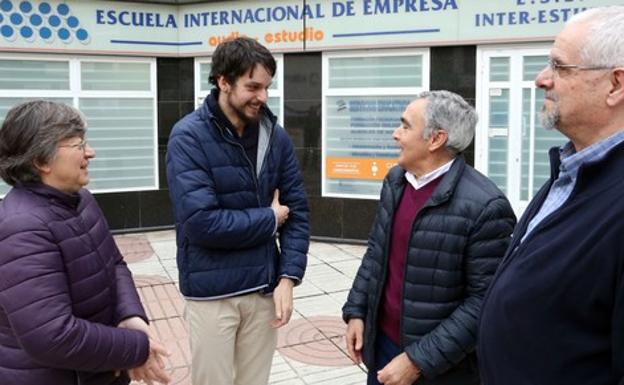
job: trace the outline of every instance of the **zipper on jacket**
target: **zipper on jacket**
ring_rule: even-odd
[[[255,169],[252,162],[247,155],[244,148],[241,144],[229,139],[224,133],[224,129],[219,123],[216,118],[212,118],[213,122],[216,124],[220,131],[223,138],[229,143],[241,149],[243,157],[247,162],[252,173],[252,179],[253,179],[256,192],[256,196],[258,204],[258,207],[262,207],[259,191],[259,183]]]
[[[407,274],[407,270],[409,251],[409,246],[413,238],[414,231],[415,225],[417,221],[421,215],[423,211],[431,207],[435,207],[447,200],[434,204],[430,202],[431,196],[421,208],[417,213],[412,223],[410,231],[410,236],[408,240],[408,249],[406,253],[406,257],[404,267],[404,273],[402,287],[400,312],[399,325],[400,344],[402,349],[405,345],[406,346],[404,338],[403,327],[404,303],[403,293],[405,293],[405,289]],[[400,201],[397,205],[397,209],[400,204]]]
[[[81,213],[76,210],[76,216],[81,228],[87,236],[87,240],[88,239],[93,250],[95,251],[96,257],[100,262],[103,270],[105,271],[105,274],[110,276],[113,278],[112,283],[109,284],[110,292],[111,303],[117,303],[117,289],[114,278],[115,272],[114,274],[115,268],[113,265],[110,269],[108,263],[108,262],[101,254],[97,246],[97,243],[88,229],[81,215]]]
[[[400,344],[401,350],[405,345],[403,329],[404,307],[404,296],[406,283],[407,273],[407,269],[409,253],[409,248],[413,237],[415,225],[419,215],[422,211],[422,207],[417,213],[411,226],[410,232],[404,264],[404,272],[403,277],[401,297],[400,299],[401,303],[400,307],[399,328]]]
[[[413,238],[415,226],[417,221],[421,215],[422,212],[428,208],[436,205],[430,204],[425,204],[418,212],[415,217],[412,223],[410,231],[410,236],[408,240],[408,246],[404,266],[404,273],[402,287],[400,313],[400,319],[399,317],[400,325],[400,331],[399,329],[400,336],[400,340],[401,348],[406,346],[404,338],[403,327],[404,303],[404,298],[405,288],[407,276],[407,272],[409,252],[409,247]]]
[[[390,192],[393,203],[393,207],[392,214],[386,226],[385,231],[386,237],[384,247],[384,251],[385,259],[382,267],[381,282],[380,288],[373,308],[373,313],[372,313],[374,322],[372,325],[372,333],[373,349],[374,351],[377,337],[379,313],[379,309],[387,278],[389,259],[389,253],[391,238],[390,234],[397,206],[401,202],[394,203],[394,190],[389,187]],[[372,360],[374,365],[378,364],[375,361],[375,354],[373,354]]]
[[[580,186],[582,181],[584,182],[587,177],[586,172],[587,167],[600,162],[600,161],[596,162],[591,162],[586,164],[582,164],[577,171],[577,178],[574,186],[567,199],[556,209],[544,218],[532,229],[531,233],[527,235],[526,239],[522,240],[531,221],[539,212],[543,204],[547,198],[556,179],[551,178],[549,186],[544,192],[542,196],[540,205],[536,207],[531,218],[526,220],[523,236],[515,242],[514,253],[521,249],[524,244],[536,234],[539,233],[539,230],[554,219],[579,193]],[[509,255],[511,258],[512,254]]]
[[[272,124],[269,135],[267,148],[264,157],[263,163],[261,169],[259,170],[258,175],[262,174],[263,169],[264,170],[269,153],[273,143],[273,137],[275,129],[275,122],[272,122]]]
[[[555,210],[541,220],[532,230],[530,234],[523,240],[531,220],[538,214],[541,207],[547,198],[554,181],[552,177],[548,188],[539,196],[540,204],[535,206],[532,210],[531,218],[527,218],[523,223],[523,231],[522,235],[516,239],[512,239],[512,243],[510,246],[510,251],[504,258],[491,281],[489,286],[483,299],[483,304],[487,301],[491,291],[499,277],[517,255],[526,248],[525,246],[531,238],[535,236],[539,231],[543,227],[555,218],[560,211],[565,208],[568,203],[578,194],[579,184],[581,177],[581,172],[584,166],[581,166],[578,171],[576,183],[567,199]],[[539,198],[537,196],[533,198]]]
[[[277,266],[274,266],[274,262],[273,254],[271,251],[271,244],[267,242],[267,258],[269,258],[269,267],[267,270],[268,276],[268,280],[269,288],[274,279],[273,273],[277,268]],[[257,175],[261,175],[264,168],[265,168],[273,140],[273,134],[275,130],[275,123],[273,120],[272,123],[268,139],[268,143],[266,151],[263,158],[263,162],[261,167]],[[276,222],[276,228],[274,238],[277,234],[277,218],[275,218]],[[278,281],[277,274],[275,280],[275,284],[277,287]],[[261,127],[258,128],[261,129]]]
[[[555,210],[545,217],[532,229],[531,233],[526,236],[526,232],[532,219],[538,214],[541,207],[547,198],[554,181],[551,182],[549,188],[545,190],[541,197],[540,202],[532,211],[531,218],[527,218],[523,223],[523,231],[522,235],[516,239],[512,239],[512,244],[510,248],[511,252],[507,255],[505,257],[492,280],[484,298],[484,302],[489,296],[490,289],[494,284],[502,272],[507,268],[509,264],[519,253],[525,249],[525,245],[537,234],[539,233],[539,230],[555,218],[560,211],[567,205],[578,192],[579,179],[581,169],[579,169],[579,176],[573,189],[567,199]],[[525,234],[526,238],[523,240]]]
[[[222,136],[225,141],[240,148],[243,156],[248,163],[250,167],[249,167],[252,173],[252,178],[254,182],[258,207],[262,207],[259,185],[258,175],[260,175],[265,166],[266,162],[272,143],[275,122],[272,122],[271,131],[269,135],[267,148],[262,167],[257,174],[252,162],[247,155],[244,148],[241,144],[229,139],[224,133],[224,129],[216,118],[211,119],[219,129]],[[268,279],[267,284],[270,286],[273,281],[272,271],[274,270],[273,261],[273,256],[270,249],[270,244],[266,245],[267,250],[266,254],[268,259],[267,278]],[[260,125],[258,129],[261,129]]]

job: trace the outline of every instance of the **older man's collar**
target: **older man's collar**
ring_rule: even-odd
[[[442,175],[448,172],[456,158],[453,159],[436,169],[431,172],[426,174],[421,177],[417,177],[413,174],[407,171],[405,173],[405,177],[410,184],[417,190],[425,186]]]

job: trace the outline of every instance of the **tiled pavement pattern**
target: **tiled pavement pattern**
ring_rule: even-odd
[[[364,368],[353,364],[347,356],[343,336],[345,325],[340,318],[341,308],[361,261],[366,246],[331,243],[312,242],[308,256],[308,265],[304,282],[294,290],[294,310],[291,322],[279,330],[278,345],[274,356],[270,380],[271,385],[337,385],[364,384],[366,377]],[[172,354],[168,361],[168,369],[173,379],[172,384],[181,385],[190,385],[190,354],[187,327],[183,317],[185,304],[177,289],[178,275],[175,258],[175,234],[172,230],[147,233],[115,236],[116,241],[134,276],[138,290],[151,322],[151,327]]]

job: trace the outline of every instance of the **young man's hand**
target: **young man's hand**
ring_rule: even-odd
[[[279,201],[279,191],[277,188],[274,192],[273,200],[271,204],[271,208],[273,209],[277,222],[278,227],[282,226],[288,218],[289,210],[288,206],[281,205]]]
[[[294,282],[288,278],[281,278],[273,293],[273,297],[275,308],[275,319],[271,321],[271,327],[278,328],[284,326],[289,322],[293,309],[293,292]]]

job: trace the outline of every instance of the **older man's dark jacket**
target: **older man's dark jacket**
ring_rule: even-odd
[[[482,359],[480,363],[484,385],[620,385],[624,384],[624,144],[620,143],[600,159],[580,166],[575,187],[567,200],[558,208],[544,219],[524,238],[529,223],[539,210],[559,173],[560,161],[558,148],[550,149],[551,177],[535,196],[522,217],[514,233],[513,241],[484,301],[480,323],[479,355]]]
[[[475,349],[477,338],[477,320],[485,292],[508,245],[515,221],[515,216],[505,195],[487,178],[466,164],[460,155],[416,217],[409,242],[403,289],[401,324],[401,347],[421,370],[425,380],[442,379],[449,370],[461,364],[470,372],[465,375],[474,377],[474,365],[465,365],[467,357]],[[374,368],[374,349],[378,328],[380,305],[387,273],[390,232],[394,214],[406,183],[405,171],[396,165],[389,173],[384,181],[377,215],[369,236],[368,247],[343,310],[343,319],[360,318],[365,321],[363,359],[368,368]]]

